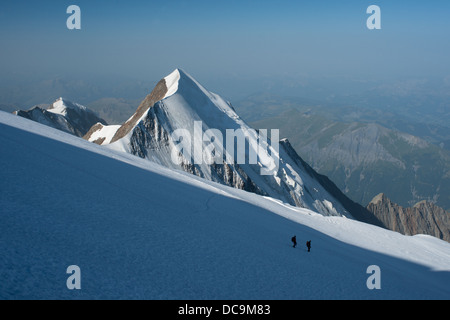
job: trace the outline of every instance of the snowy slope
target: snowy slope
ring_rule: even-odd
[[[279,201],[205,180],[183,172],[169,169],[128,154],[108,149],[26,119],[0,112],[0,223],[0,299],[41,298],[88,299],[93,298],[166,299],[395,299],[450,298],[450,244],[429,236],[407,236],[342,217],[326,217],[308,210],[290,206]],[[81,290],[71,291],[66,288],[68,265],[78,265],[81,269]],[[368,265],[378,265],[381,270],[381,290],[369,290],[366,286]],[[295,234],[299,243],[296,249],[291,248],[290,237]],[[312,240],[312,249],[309,254],[304,247],[305,240]]]
[[[177,69],[160,81],[153,91],[141,104],[134,115],[118,130],[114,130],[115,134],[113,139],[103,138],[98,130],[95,139],[88,137],[89,141],[99,141],[105,146],[110,139],[109,148],[133,154],[172,169],[180,169],[203,178],[230,186],[281,200],[292,205],[313,210],[327,216],[345,216],[351,218],[356,217],[339,201],[314,177],[307,170],[297,154],[288,153],[282,143],[278,150],[272,145],[268,148],[258,149],[258,134],[240,118],[230,104],[218,95],[208,91],[192,77],[180,69]],[[212,148],[211,140],[205,141],[204,133],[211,129],[218,131],[223,137],[222,145],[226,148],[227,144],[226,137],[227,130],[242,130],[248,141],[245,152],[246,163],[236,163],[237,156],[234,157],[234,162],[220,160],[212,165],[202,160],[203,155],[200,149]],[[193,145],[191,158],[178,154],[179,164],[173,161],[172,152],[180,142],[174,140],[173,135],[177,130],[184,130],[189,133]],[[250,150],[259,150],[257,163],[251,164],[249,160]],[[276,159],[279,159],[279,167],[268,175],[261,175],[262,170],[276,167]],[[196,122],[201,123],[198,128],[196,131]],[[201,147],[195,148],[195,143]],[[193,159],[200,159],[200,163]]]

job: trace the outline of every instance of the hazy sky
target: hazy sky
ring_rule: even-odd
[[[394,77],[450,76],[450,1],[355,0],[351,1],[298,0],[286,1],[195,1],[127,1],[101,0],[41,1],[1,0],[0,5],[0,70],[2,83],[16,77],[27,77],[38,80],[56,74],[66,77],[117,76],[157,81],[177,67],[181,67],[201,81],[213,82],[220,78],[258,79],[302,75],[388,79]],[[366,28],[367,7],[374,4],[381,8],[381,30],[370,30]],[[67,7],[73,3],[81,8],[81,30],[67,30]]]

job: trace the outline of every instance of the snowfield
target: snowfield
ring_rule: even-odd
[[[429,236],[407,236],[342,217],[326,217],[309,210],[293,207],[276,200],[210,182],[181,171],[172,170],[128,154],[99,146],[76,137],[17,116],[0,112],[0,299],[9,299],[450,299],[450,244]],[[81,268],[81,290],[68,290],[66,268],[75,264]],[[381,290],[369,290],[365,284],[369,276],[366,271],[370,265],[379,265],[381,272]],[[298,247],[294,249],[290,241],[293,235],[297,236]],[[306,251],[305,243],[312,239],[311,253]]]

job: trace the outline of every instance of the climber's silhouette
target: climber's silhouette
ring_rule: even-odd
[[[295,248],[297,244],[296,238],[295,234],[291,239],[291,240],[293,243],[293,248]]]

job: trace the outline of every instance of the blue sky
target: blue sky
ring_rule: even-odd
[[[75,1],[39,1],[3,0],[0,5],[0,71],[4,82],[13,74],[40,78],[53,74],[82,77],[115,75],[125,77],[157,80],[179,66],[197,77],[209,80],[219,76],[242,78],[280,77],[294,74],[385,79],[396,77],[449,76],[450,36],[450,1],[368,1],[364,0],[354,1],[180,1]],[[382,29],[370,31],[366,27],[366,8],[372,4],[380,5]],[[67,15],[66,8],[74,3],[81,8],[82,30],[67,30],[66,25]]]

